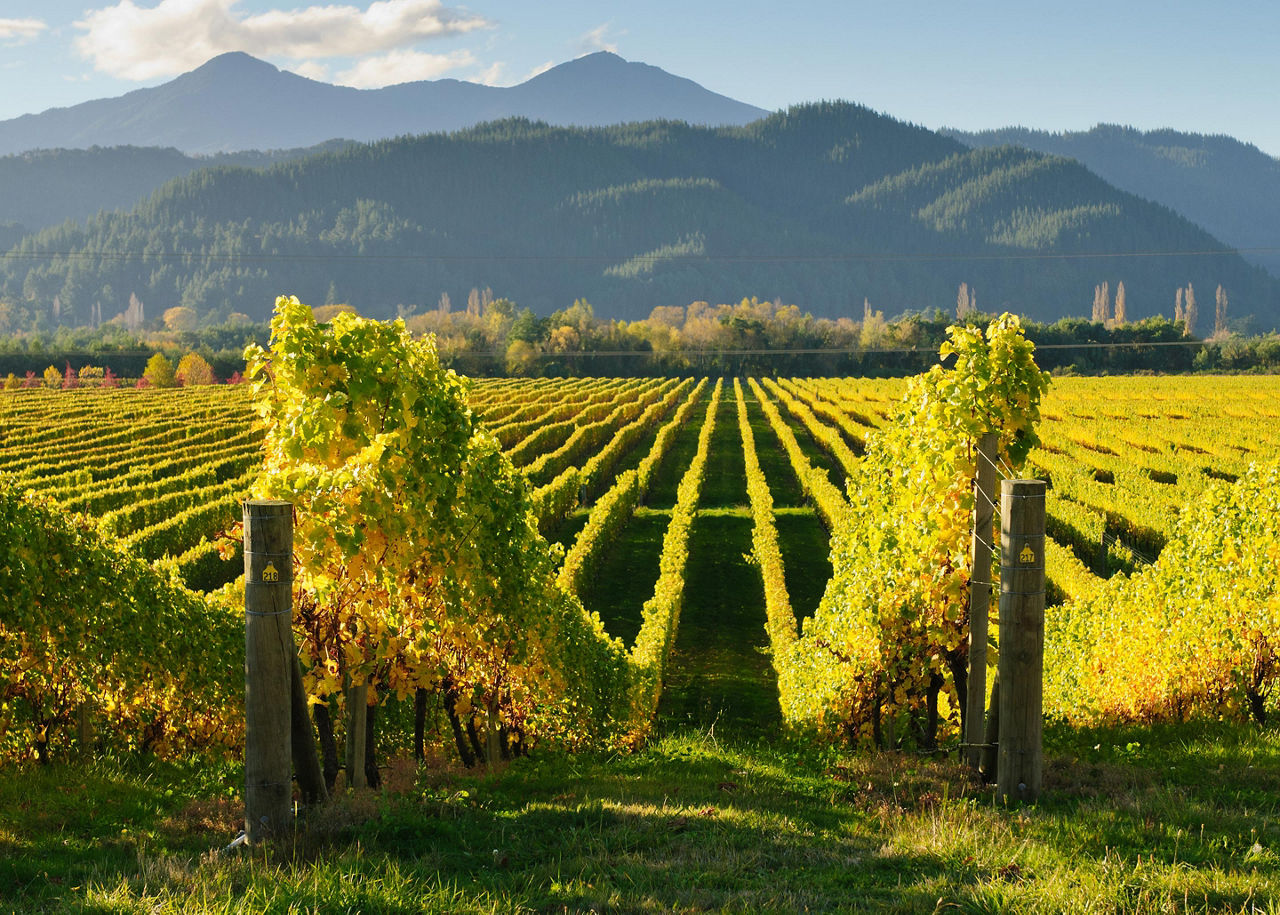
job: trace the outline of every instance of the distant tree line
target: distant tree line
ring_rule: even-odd
[[[197,327],[181,313],[165,315],[130,327],[124,320],[78,326],[60,325],[54,328],[28,329],[14,328],[10,322],[18,310],[0,300],[0,380],[11,374],[23,380],[30,371],[42,376],[50,365],[65,371],[79,373],[86,367],[110,370],[115,377],[135,380],[144,376],[153,357],[159,353],[175,365],[187,354],[196,354],[207,364],[216,379],[225,380],[244,371],[244,348],[250,341],[266,345],[269,334],[268,325],[251,321],[243,315],[235,315],[225,324]]]
[[[473,289],[457,306],[446,293],[432,310],[402,316],[413,333],[434,334],[443,362],[464,374],[476,376],[517,376],[730,374],[894,377],[917,373],[932,365],[950,323],[984,324],[991,318],[977,307],[976,291],[962,283],[953,315],[938,309],[888,318],[864,299],[860,319],[816,317],[793,304],[749,298],[731,303],[655,307],[646,318],[632,321],[600,317],[584,298],[545,317],[487,289]],[[1160,316],[1123,322],[1123,306],[1095,307],[1094,319],[1066,318],[1050,323],[1026,321],[1027,336],[1038,345],[1037,363],[1053,371],[1085,374],[1212,371],[1280,371],[1280,334],[1246,335],[1225,330],[1225,303],[1215,333],[1206,340],[1189,335],[1185,315],[1176,321]],[[243,349],[248,342],[266,343],[270,328],[238,314],[222,325],[200,326],[188,309],[174,308],[132,330],[123,322],[10,333],[0,337],[0,374],[44,373],[48,367],[108,366],[118,377],[139,378],[156,352],[175,362],[187,353],[198,353],[219,380],[243,371]],[[357,310],[344,303],[313,307],[318,320],[329,321],[340,311]],[[1187,289],[1178,290],[1184,311]]]
[[[818,318],[794,306],[750,297],[734,304],[695,303],[655,308],[646,319],[635,321],[597,318],[591,305],[583,300],[543,318],[507,300],[472,291],[467,308],[455,310],[447,301],[433,311],[408,317],[408,326],[417,333],[434,333],[444,360],[463,373],[475,375],[544,375],[759,374],[826,376],[904,376],[932,366],[948,326],[958,321],[982,325],[992,318],[961,298],[956,318],[939,309],[887,319],[864,300],[862,320]],[[1185,323],[1162,317],[1119,323],[1112,317],[1108,322],[1069,317],[1052,323],[1026,322],[1027,336],[1038,345],[1037,362],[1046,369],[1065,373],[1098,374],[1144,372],[1172,373],[1205,370],[1244,371],[1280,371],[1280,334],[1245,336],[1223,331],[1206,341],[1188,336]]]

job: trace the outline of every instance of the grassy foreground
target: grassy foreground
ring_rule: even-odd
[[[772,740],[722,739],[704,731],[678,729],[634,755],[582,757],[536,756],[491,773],[467,774],[441,767],[396,768],[385,793],[342,797],[274,850],[226,856],[217,851],[238,828],[235,766],[103,763],[0,773],[0,908],[17,911],[164,912],[858,911],[1280,912],[1280,740],[1273,731],[1181,729],[1052,734],[1044,801],[1022,811],[993,806],[991,791],[974,784],[956,763],[901,755],[849,755]]]

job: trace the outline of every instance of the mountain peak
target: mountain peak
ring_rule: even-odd
[[[568,63],[602,63],[615,64],[620,63],[625,64],[630,63],[613,51],[602,50],[581,55]]]
[[[664,118],[704,124],[745,124],[767,112],[712,92],[693,82],[644,63],[627,61],[613,52],[599,51],[560,65],[517,86],[498,88],[450,79],[426,80],[367,90],[332,85],[296,74],[238,50],[213,57],[197,68],[159,86],[137,90],[115,99],[100,99],[67,109],[0,122],[0,155],[39,148],[139,145],[171,146],[192,153],[307,147],[339,136],[365,142],[401,135],[460,130],[487,121],[519,116],[560,125],[593,126]]]
[[[612,51],[598,51],[583,55],[555,66],[529,79],[523,85],[552,82],[559,80],[580,80],[585,77],[598,79],[626,77],[642,73],[663,76],[673,80],[682,79],[671,75],[657,67],[639,62],[628,61]]]
[[[252,72],[263,73],[274,73],[279,72],[278,68],[271,64],[242,51],[231,51],[217,55],[186,75],[203,74],[224,75],[228,73]]]
[[[265,85],[280,81],[284,73],[274,65],[243,52],[235,51],[217,55],[195,69],[179,76],[158,88],[163,93],[169,86],[174,91],[185,94],[193,91],[201,93],[230,91],[236,93],[261,91]]]

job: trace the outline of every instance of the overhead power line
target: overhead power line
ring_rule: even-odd
[[[1280,253],[1280,246],[1169,251],[1150,250],[1121,252],[1035,252],[1015,253],[873,252],[834,254],[761,253],[757,254],[643,254],[631,256],[552,254],[453,254],[287,253],[75,251],[27,251],[11,250],[0,255],[4,260],[187,260],[257,262],[288,261],[378,261],[383,262],[406,261],[456,263],[536,263],[547,262],[625,264],[639,262],[653,264],[661,262],[769,263],[926,262],[989,261],[1101,260],[1237,256],[1247,254]]]

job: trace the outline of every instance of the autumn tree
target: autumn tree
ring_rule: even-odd
[[[144,369],[142,378],[146,380],[149,386],[159,388],[167,388],[174,387],[176,383],[176,376],[172,363],[161,353],[156,353],[148,361]]]
[[[214,375],[212,367],[200,354],[192,352],[183,356],[179,363],[175,373],[177,382],[183,386],[202,385],[210,385],[214,383]]]
[[[322,323],[326,323],[332,321],[338,314],[347,313],[355,314],[357,311],[352,305],[341,303],[334,303],[316,307],[312,310],[316,321]]]
[[[198,317],[194,309],[183,306],[176,306],[166,310],[163,314],[163,321],[166,329],[175,332],[191,332],[197,329]]]
[[[864,308],[863,319],[860,331],[859,342],[863,348],[874,348],[880,345],[889,329],[882,311],[873,311],[868,298],[864,298]]]

